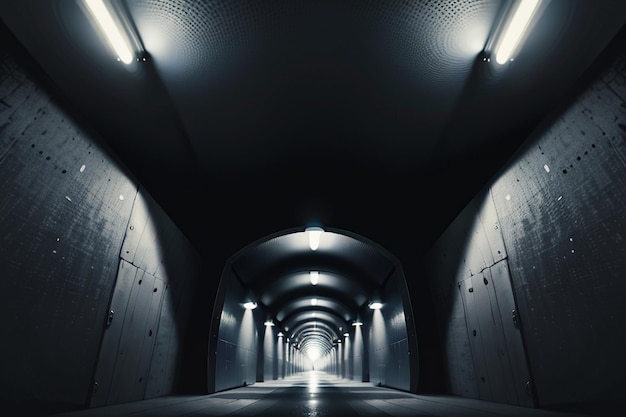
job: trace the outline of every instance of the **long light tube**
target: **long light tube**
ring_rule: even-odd
[[[541,0],[520,0],[512,18],[507,27],[502,38],[497,47],[496,56],[496,62],[502,65],[509,61],[520,41],[534,14]]]
[[[315,286],[316,285],[318,284],[319,280],[319,271],[310,271],[310,283]]]
[[[120,30],[103,1],[104,0],[84,0],[89,10],[97,21],[101,29],[106,36],[110,44],[118,56],[121,62],[129,65],[133,60],[133,54],[128,42]]]

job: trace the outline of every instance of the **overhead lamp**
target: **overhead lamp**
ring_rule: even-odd
[[[321,235],[324,231],[324,229],[320,227],[309,227],[305,229],[305,231],[308,236],[310,249],[314,251],[318,250]]]
[[[522,38],[529,26],[542,0],[518,0],[514,8],[511,16],[502,33],[495,47],[495,58],[497,63],[502,65],[510,61],[518,46]]]
[[[363,323],[359,321],[356,321],[352,323],[352,326],[362,326],[363,324]]]
[[[318,304],[318,300],[317,298],[313,298],[312,300],[311,298],[311,305],[313,306],[317,306]]]
[[[310,271],[310,281],[313,286],[317,285],[319,281],[319,271]]]
[[[280,332],[276,335],[279,337],[283,337],[285,335],[281,332]]]
[[[256,308],[257,307],[257,303],[256,302],[248,301],[243,304],[243,307],[247,310],[252,310]]]
[[[349,334],[350,333],[346,332],[342,335],[345,337],[349,337]]]
[[[374,310],[378,310],[382,308],[383,304],[379,302],[373,302],[368,305],[369,308]]]
[[[268,320],[264,322],[264,324],[266,327],[270,327],[274,326],[274,323],[270,320]]]
[[[84,0],[88,10],[98,23],[98,25],[121,62],[129,65],[133,60],[133,49],[128,38],[124,33],[119,17],[115,18],[103,0]]]

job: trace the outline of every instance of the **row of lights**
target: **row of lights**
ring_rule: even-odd
[[[517,3],[503,25],[504,29],[494,41],[495,62],[502,65],[510,61],[520,46],[521,40],[528,29],[539,7],[541,0],[517,0]],[[119,23],[122,19],[106,6],[104,0],[84,0],[88,10],[93,15],[102,31],[121,62],[129,65],[133,60],[133,49],[129,40],[129,34],[124,34],[129,31]],[[308,229],[312,250],[316,250],[319,244],[319,237],[323,231],[321,228],[312,227]]]
[[[320,239],[323,232],[324,234],[324,229],[320,227],[309,227],[305,229],[305,231],[308,237],[309,246],[312,251],[316,251],[319,247]],[[309,271],[310,283],[314,286],[319,283],[319,271]],[[257,303],[252,301],[248,301],[243,304],[244,309],[251,310],[257,308]],[[380,302],[375,301],[368,304],[369,309],[378,310],[382,308],[383,304]],[[276,326],[272,320],[268,320],[263,323],[267,327],[271,327]],[[354,327],[358,327],[364,324],[360,321],[356,320],[350,324]],[[311,298],[311,306],[316,306],[318,303],[318,298]],[[277,335],[280,339],[284,337],[284,333],[280,330]],[[345,337],[349,337],[349,333],[344,331],[343,336]],[[341,339],[337,339],[335,343],[342,343]],[[289,337],[286,341],[289,342]]]

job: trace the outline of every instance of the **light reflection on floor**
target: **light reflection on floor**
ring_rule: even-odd
[[[406,417],[493,417],[502,416],[525,417],[590,417],[579,414],[570,414],[527,408],[444,395],[416,395],[390,388],[375,386],[371,383],[338,378],[337,376],[317,371],[313,371],[286,378],[262,382],[209,395],[191,395],[162,397],[143,401],[55,415],[59,417],[206,417],[218,416],[325,417],[391,416]]]

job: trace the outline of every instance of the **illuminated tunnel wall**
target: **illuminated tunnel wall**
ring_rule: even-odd
[[[221,283],[220,296],[215,305],[214,315],[217,325],[211,335],[209,357],[214,357],[213,361],[209,360],[208,378],[210,392],[216,392],[231,388],[255,383],[257,379],[257,364],[259,332],[259,320],[262,324],[265,312],[259,307],[253,310],[244,309],[243,304],[247,301],[252,300],[230,268],[226,267],[223,274]]]
[[[425,260],[438,310],[438,325],[445,358],[445,372],[448,392],[462,396],[515,404],[584,409],[585,405],[621,403],[626,389],[626,357],[623,352],[626,341],[623,319],[626,315],[625,293],[626,247],[626,56],[622,53],[612,65],[582,91],[573,103],[559,112],[531,137],[502,170],[459,215],[431,249]]]
[[[327,231],[326,245],[340,244],[357,247],[368,260],[374,259],[379,263],[367,269],[377,271],[378,278],[375,285],[354,280],[352,284],[356,287],[368,285],[367,293],[358,294],[356,309],[339,321],[319,324],[332,334],[324,349],[332,349],[313,363],[306,355],[306,338],[297,325],[281,322],[267,310],[273,311],[272,306],[263,304],[260,300],[271,300],[264,286],[274,285],[264,277],[262,272],[268,269],[274,274],[273,266],[305,254],[313,256],[304,232],[296,229],[277,233],[249,245],[233,257],[223,270],[213,312],[209,345],[207,377],[210,393],[254,383],[252,369],[256,369],[256,381],[267,381],[284,378],[300,371],[313,369],[327,372],[340,378],[366,382],[407,391],[418,384],[417,345],[414,329],[413,315],[403,270],[396,259],[382,248],[362,237],[343,231]],[[308,272],[303,278],[300,274],[286,275],[289,284],[282,287],[284,291],[298,287],[314,300],[326,290],[355,296],[346,289],[346,281],[338,281],[320,293],[310,281]],[[382,309],[374,311],[368,307],[368,300],[382,302]],[[249,312],[244,309],[243,302],[257,301],[257,308]],[[302,304],[302,292],[293,299]],[[266,321],[273,321],[276,326],[265,326]],[[290,248],[280,254],[276,248]],[[324,285],[328,285],[329,277],[324,277]],[[304,308],[311,307],[306,300]]]
[[[4,335],[1,349],[3,360],[0,364],[0,397],[2,404],[15,404],[22,411],[79,409],[87,405],[110,404],[156,397],[172,393],[176,384],[182,346],[199,259],[185,238],[164,213],[90,131],[88,127],[73,118],[9,57],[4,54],[0,60],[0,226],[2,232],[0,304],[8,316],[0,320],[0,334]]]
[[[365,324],[368,337],[369,381],[376,385],[380,385],[407,391],[411,390],[411,378],[417,378],[417,372],[411,375],[412,364],[411,355],[417,356],[417,351],[411,352],[407,330],[407,322],[406,317],[412,317],[412,313],[407,300],[402,298],[402,293],[406,294],[406,286],[404,275],[397,267],[394,273],[385,284],[381,293],[382,308],[378,310],[367,309]],[[408,327],[412,328],[410,321]]]
[[[209,392],[217,392],[260,382],[284,378],[304,369],[301,355],[275,327],[264,326],[268,314],[260,303],[254,310],[245,310],[243,303],[250,300],[257,301],[241,283],[228,264],[223,272],[213,314],[213,324],[210,337],[207,376]]]

